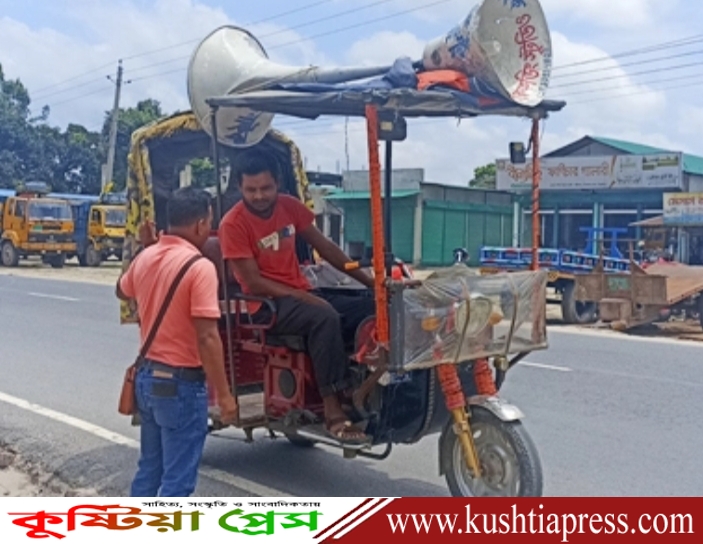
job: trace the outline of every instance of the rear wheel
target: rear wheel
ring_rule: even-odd
[[[441,437],[440,453],[447,483],[452,496],[469,497],[538,497],[542,495],[543,479],[541,464],[537,450],[527,432],[519,421],[505,422],[483,408],[472,408],[470,421],[481,469],[481,479],[475,479],[470,472],[466,463],[460,441],[450,422]]]
[[[85,260],[87,266],[92,267],[99,267],[102,261],[102,256],[100,252],[96,250],[94,246],[91,245],[87,247],[86,252]]]
[[[66,259],[66,254],[58,254],[60,255],[51,256],[47,261],[52,268],[59,269],[64,267]]]
[[[7,267],[14,267],[18,266],[20,257],[19,253],[11,241],[7,240],[2,245],[1,252],[1,256],[2,264]]]
[[[586,324],[594,322],[596,318],[596,304],[592,302],[587,302],[577,301],[575,291],[576,286],[574,282],[569,281],[565,287],[562,296],[562,316],[565,322],[569,324]]]

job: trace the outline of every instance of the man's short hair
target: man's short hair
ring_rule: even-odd
[[[200,220],[208,217],[211,207],[211,197],[207,191],[190,186],[176,190],[171,196],[167,204],[167,214],[169,227],[182,227],[189,226]]]
[[[235,156],[232,166],[234,177],[238,185],[242,184],[244,175],[252,176],[267,172],[271,174],[276,181],[280,183],[281,178],[280,173],[279,166],[272,154],[261,149],[249,149],[241,152]]]

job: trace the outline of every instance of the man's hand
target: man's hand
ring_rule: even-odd
[[[362,284],[369,289],[374,289],[374,279],[361,269],[348,270],[344,267],[352,261],[339,247],[326,237],[313,223],[304,230],[300,232],[301,237],[311,246],[317,251],[318,255],[336,269]]]
[[[158,242],[159,237],[157,234],[155,225],[153,221],[146,221],[140,225],[139,230],[139,238],[140,242],[144,247],[148,247]]]
[[[218,405],[220,412],[220,420],[222,423],[227,425],[235,423],[238,413],[238,406],[235,399],[232,395],[228,395],[222,398],[218,397]]]
[[[255,259],[251,258],[248,259],[236,259],[227,261],[231,266],[231,270],[236,272],[235,278],[242,278],[242,282],[248,286],[253,296],[277,298],[286,297],[293,297],[310,304],[318,306],[329,306],[327,302],[305,291],[262,277]]]

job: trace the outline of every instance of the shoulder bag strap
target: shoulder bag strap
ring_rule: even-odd
[[[175,294],[176,290],[186,273],[193,264],[203,257],[202,255],[195,255],[185,263],[174,280],[167,294],[146,340],[140,352],[138,362],[139,363],[144,359],[156,335],[158,329],[165,315],[166,311],[172,300]]]

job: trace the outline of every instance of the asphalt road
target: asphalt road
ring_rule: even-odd
[[[654,340],[555,328],[550,329],[550,350],[531,354],[526,365],[512,370],[502,394],[528,415],[524,423],[538,447],[545,472],[545,496],[699,496],[703,485],[700,461],[703,444],[703,346],[667,340]],[[0,440],[75,486],[93,489],[105,496],[126,496],[137,458],[138,430],[115,410],[124,367],[136,356],[138,331],[132,326],[119,326],[117,302],[110,287],[16,277],[0,276]],[[283,439],[271,440],[261,431],[255,444],[244,443],[244,434],[230,429],[208,438],[197,496],[448,496],[444,480],[438,474],[437,437],[430,437],[413,446],[398,446],[384,462],[342,459],[340,451],[319,446],[311,450],[296,449]]]

